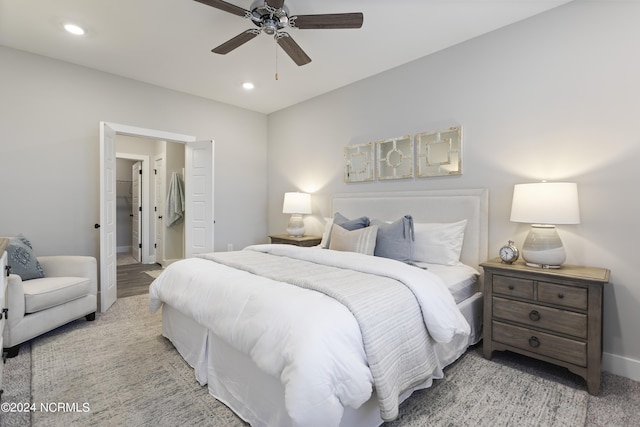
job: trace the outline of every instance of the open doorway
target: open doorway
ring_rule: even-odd
[[[184,178],[185,202],[184,207],[183,256],[188,257],[201,252],[213,251],[213,141],[195,141],[195,137],[113,123],[100,122],[100,223],[96,226],[100,228],[100,287],[99,291],[100,311],[105,312],[117,299],[117,251],[116,236],[117,232],[116,213],[116,149],[117,139],[121,136],[155,140],[166,143],[175,141],[184,153]],[[155,233],[151,231],[152,217],[148,208],[149,215],[142,215],[142,261],[147,256],[148,262],[155,262],[155,243],[151,238],[155,239]],[[145,182],[143,169],[142,203],[149,199],[151,183],[155,181],[149,177]],[[144,240],[149,242],[145,249]],[[145,227],[145,219],[149,220]]]
[[[132,171],[138,167],[142,170],[142,162],[138,160],[117,157],[116,162],[116,230],[117,262],[118,268],[123,265],[129,265],[142,262],[141,255],[141,246],[138,242],[140,238],[141,219],[139,213],[141,209],[141,177],[136,177]]]
[[[185,252],[184,217],[184,203],[166,204],[167,197],[182,201],[184,197],[185,144],[155,139],[116,135],[116,242],[119,265],[137,263],[150,265],[157,264],[164,267],[184,257]],[[174,208],[171,215],[167,217],[167,206]],[[180,195],[175,194],[174,188],[182,190]]]

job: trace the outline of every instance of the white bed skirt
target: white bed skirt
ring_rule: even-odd
[[[170,340],[181,355],[194,370],[197,381],[202,385],[208,384],[208,390],[210,394],[233,410],[241,418],[255,427],[262,426],[293,426],[292,422],[285,408],[284,399],[284,388],[280,380],[260,370],[250,358],[234,349],[214,334],[165,303],[162,309],[162,327],[163,335]],[[482,295],[480,291],[457,305],[471,326],[471,334],[467,343],[460,345],[444,345],[438,349],[438,354],[443,362],[443,366],[447,366],[461,356],[469,345],[477,343],[482,337]],[[346,406],[340,426],[352,427],[377,426],[382,424],[375,391],[371,398],[357,410]],[[413,391],[431,386],[433,380],[429,380],[401,396],[401,402],[410,396]]]

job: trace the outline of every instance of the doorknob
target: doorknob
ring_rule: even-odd
[[[158,216],[158,219],[162,219],[164,217],[162,216]]]
[[[94,224],[94,228],[96,229],[100,228],[100,224],[96,224],[98,223]]]

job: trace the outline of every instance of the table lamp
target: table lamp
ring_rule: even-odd
[[[281,211],[285,214],[291,214],[291,216],[287,226],[287,232],[289,236],[300,237],[304,235],[305,229],[302,214],[311,214],[311,203],[310,194],[295,192],[287,192],[284,196],[283,210]]]
[[[558,224],[580,224],[580,219],[578,201],[577,184],[560,182],[556,183],[543,182],[539,183],[519,184],[514,186],[511,214],[510,220],[514,222],[531,223],[531,229],[525,240],[521,252],[526,264],[530,266],[544,268],[559,268],[566,258],[564,247],[555,227]]]

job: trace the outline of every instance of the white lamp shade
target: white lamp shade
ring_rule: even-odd
[[[310,194],[306,193],[292,192],[287,192],[284,196],[284,200],[282,212],[286,214],[311,214],[311,199]]]
[[[534,224],[580,224],[580,219],[577,187],[577,183],[552,183],[542,182],[540,183],[518,184],[514,186],[511,214],[510,221]]]

